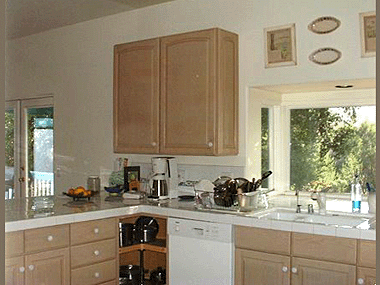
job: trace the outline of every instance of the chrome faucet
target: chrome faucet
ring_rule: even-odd
[[[296,213],[300,213],[301,211],[301,206],[299,200],[299,191],[298,189],[294,190],[296,191],[295,195],[297,196],[297,202],[296,209]]]
[[[324,215],[326,214],[326,193],[324,192],[318,192],[314,191],[313,193],[312,191],[311,198],[312,200],[316,200],[318,204],[319,210],[319,214]]]

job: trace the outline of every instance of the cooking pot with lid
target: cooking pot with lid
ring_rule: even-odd
[[[141,216],[136,220],[135,225],[135,240],[141,243],[145,243],[150,242],[155,240],[159,230],[159,226],[157,220],[152,217],[145,216]]]

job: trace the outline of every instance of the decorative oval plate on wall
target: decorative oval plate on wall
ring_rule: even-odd
[[[326,47],[328,48],[321,48],[315,51],[309,56],[309,60],[317,64],[324,65],[331,64],[335,62],[341,58],[341,53],[339,50],[332,48]]]
[[[313,32],[319,34],[326,34],[331,32],[335,30],[340,26],[341,22],[337,19],[335,17],[327,16],[323,16],[325,17],[320,17],[315,20],[308,25],[308,29]]]

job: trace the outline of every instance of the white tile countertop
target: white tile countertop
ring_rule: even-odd
[[[90,201],[86,200],[74,201],[70,197],[64,196],[29,198],[9,200],[5,200],[5,232],[9,232],[28,229],[106,218],[123,216],[138,213],[154,214],[172,217],[183,218],[236,225],[256,227],[271,229],[341,237],[371,240],[376,240],[376,230],[368,227],[359,228],[355,227],[317,224],[302,222],[294,222],[262,218],[252,217],[252,213],[206,209],[197,209],[193,201],[180,201],[177,199],[158,201],[153,201],[146,199],[135,200],[129,199],[112,199],[103,192],[100,196],[92,197]],[[270,199],[270,208],[277,207],[286,207],[291,209],[290,204],[284,197],[280,198]],[[266,209],[258,209],[253,212],[258,213],[262,211]],[[366,214],[366,217],[370,218],[375,216]],[[328,211],[327,215],[336,214]]]

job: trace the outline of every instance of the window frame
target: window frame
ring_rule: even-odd
[[[273,146],[268,147],[273,149],[272,153],[276,155],[276,159],[270,156],[269,166],[273,169],[273,172],[277,174],[273,176],[273,184],[277,193],[281,192],[283,193],[290,192],[290,110],[294,109],[317,108],[343,107],[350,106],[376,106],[376,88],[371,88],[367,89],[360,89],[319,92],[295,93],[291,93],[281,94],[281,104],[270,104],[262,102],[260,107],[267,108],[273,108],[273,113],[274,123],[272,126],[274,135]]]

